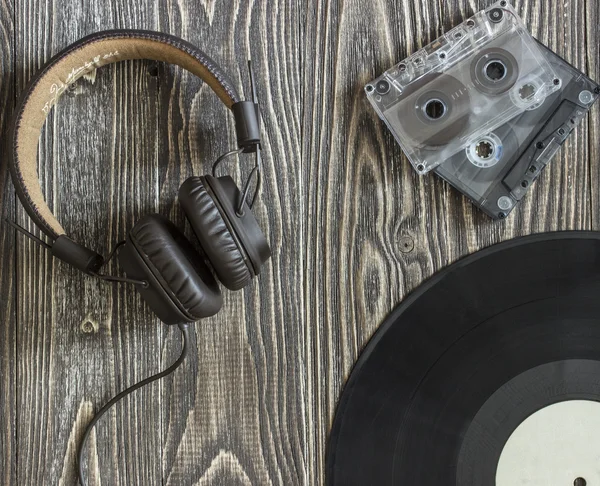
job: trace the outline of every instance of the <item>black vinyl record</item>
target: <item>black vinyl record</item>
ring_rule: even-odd
[[[572,400],[600,401],[600,233],[565,232],[525,237],[494,246],[470,256],[449,267],[427,282],[405,300],[386,320],[365,348],[349,378],[340,399],[327,450],[327,484],[338,486],[364,485],[441,486],[491,486],[495,484],[499,457],[509,437],[523,421],[545,407]]]

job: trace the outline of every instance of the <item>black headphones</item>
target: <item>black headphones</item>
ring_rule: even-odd
[[[181,39],[162,33],[146,31],[117,30],[93,34],[70,46],[52,58],[29,83],[16,114],[12,135],[11,175],[21,202],[36,225],[51,240],[49,244],[30,234],[37,242],[49,248],[53,255],[90,275],[110,281],[132,282],[155,314],[166,324],[190,322],[216,314],[222,306],[222,297],[218,284],[203,258],[177,227],[165,217],[155,214],[144,216],[131,230],[118,255],[126,277],[112,277],[100,273],[105,261],[102,256],[70,239],[45,202],[39,182],[36,168],[38,140],[47,114],[67,87],[87,73],[106,64],[133,59],[147,59],[177,64],[204,80],[234,114],[238,148],[219,158],[213,167],[213,174],[187,179],[180,188],[178,196],[181,205],[218,279],[230,290],[240,290],[259,274],[262,265],[270,256],[269,246],[251,211],[261,180],[259,113],[255,92],[252,101],[242,101],[232,84],[215,62],[199,49]],[[256,154],[256,163],[242,192],[230,176],[217,177],[215,173],[217,167],[224,158],[242,152]],[[253,175],[256,180],[254,197],[248,201],[248,195]]]

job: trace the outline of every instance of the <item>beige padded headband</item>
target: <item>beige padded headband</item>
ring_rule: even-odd
[[[215,62],[197,48],[173,36],[155,32],[122,30],[97,33],[83,39],[52,58],[30,83],[22,99],[21,105],[17,112],[12,134],[13,140],[11,171],[18,196],[30,216],[43,232],[54,239],[66,233],[49,208],[42,193],[37,170],[37,149],[42,127],[50,110],[68,86],[84,75],[104,65],[124,60],[147,59],[166,62],[178,65],[204,80],[215,92],[229,109],[240,100],[234,87]]]

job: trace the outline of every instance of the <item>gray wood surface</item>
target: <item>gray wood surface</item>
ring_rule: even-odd
[[[16,424],[16,380],[17,376],[16,363],[16,308],[15,251],[14,253],[15,235],[5,229],[4,223],[0,223],[0,430],[0,483],[10,485],[16,476],[17,465]],[[15,198],[6,165],[7,147],[5,143],[9,120],[13,110],[15,93],[14,88],[15,77],[14,70],[14,51],[11,47],[14,39],[14,6],[11,0],[0,0],[0,37],[3,46],[8,46],[0,51],[0,124],[0,216],[14,216]]]
[[[219,315],[194,325],[191,356],[174,376],[141,390],[113,410],[98,426],[88,451],[90,484],[191,485],[323,484],[325,446],[338,395],[361,349],[387,314],[419,283],[455,260],[488,245],[525,234],[566,229],[598,229],[600,109],[595,108],[508,221],[494,224],[436,176],[418,177],[362,94],[364,83],[491,1],[391,1],[239,2],[136,0],[62,2],[57,0],[0,0],[0,68],[1,214],[33,229],[15,197],[6,169],[6,130],[17,97],[36,70],[57,51],[87,34],[107,28],[147,28],[175,34],[199,46],[220,62],[239,87],[247,86],[246,58],[254,59],[264,124],[265,188],[256,214],[275,251],[259,280],[241,293],[225,292],[225,306]],[[159,323],[130,288],[99,283],[70,269],[0,223],[0,482],[17,485],[75,484],[75,447],[94,410],[119,390],[169,365],[179,353],[179,333]],[[215,157],[234,146],[233,121],[210,90],[191,75],[170,66],[140,60],[103,68],[92,80],[80,80],[51,114],[40,142],[40,174],[45,194],[70,235],[105,254],[145,212],[159,212],[185,225],[176,200],[177,187],[190,175],[206,173]],[[519,0],[516,6],[536,36],[580,69],[599,80],[600,6],[595,0]]]

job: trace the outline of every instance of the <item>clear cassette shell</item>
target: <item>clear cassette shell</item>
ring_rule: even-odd
[[[525,111],[539,105],[551,94],[561,88],[561,82],[514,10],[506,1],[502,0],[471,18],[387,71],[381,76],[365,86],[368,99],[398,141],[414,167],[421,174],[431,171],[471,144]]]

